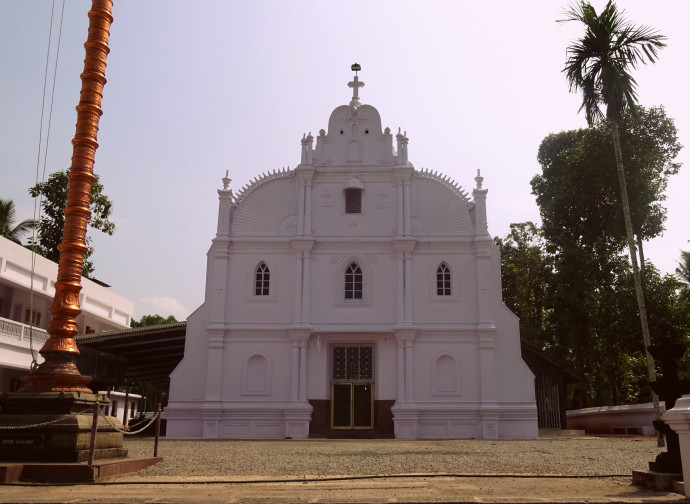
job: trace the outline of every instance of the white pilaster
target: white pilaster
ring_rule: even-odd
[[[300,357],[299,340],[292,340],[292,355],[291,378],[291,385],[290,400],[293,402],[297,401],[299,397],[299,392],[300,364]]]
[[[298,400],[302,402],[307,402],[307,372],[308,368],[307,345],[307,341],[303,339],[299,341],[300,355],[300,374]]]
[[[294,319],[293,324],[300,325],[309,324],[310,305],[310,299],[311,265],[310,256],[311,250],[314,244],[314,240],[306,238],[298,238],[291,241],[292,248],[295,253],[296,259],[295,294]]]
[[[220,402],[222,390],[221,387],[223,368],[222,364],[223,360],[224,344],[224,330],[221,326],[216,328],[210,327],[207,329],[208,335],[208,354],[206,370],[206,381],[205,402]]]
[[[294,310],[293,323],[297,324],[301,324],[302,320],[303,285],[303,252],[297,250],[296,255],[295,289]]]

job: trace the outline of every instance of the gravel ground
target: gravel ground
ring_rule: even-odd
[[[479,474],[498,474],[588,476],[618,475],[630,477],[632,470],[646,470],[649,462],[662,450],[657,447],[656,438],[638,437],[586,437],[542,438],[535,440],[449,440],[427,441],[373,440],[280,440],[254,441],[210,440],[171,440],[162,438],[159,444],[159,454],[164,461],[140,472],[141,477],[244,477],[249,476],[284,477],[359,475],[424,474],[438,473],[474,475]],[[153,452],[153,438],[129,438],[124,442],[130,457],[150,457]]]

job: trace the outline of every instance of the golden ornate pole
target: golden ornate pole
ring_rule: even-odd
[[[79,301],[84,254],[87,249],[85,242],[87,223],[90,213],[90,198],[91,186],[94,179],[93,168],[95,153],[98,147],[97,138],[101,109],[102,91],[106,81],[105,75],[106,59],[110,50],[108,44],[110,26],[112,22],[112,0],[92,0],[92,7],[89,13],[89,26],[87,40],[84,46],[86,51],[80,99],[77,109],[76,133],[73,142],[72,165],[69,174],[69,188],[62,242],[59,246],[60,256],[55,294],[50,311],[52,318],[47,331],[50,336],[40,351],[45,360],[34,372],[29,375],[21,392],[45,392],[58,391],[91,392],[87,385],[91,379],[79,373],[75,361],[79,353],[74,337],[78,332],[76,317],[81,313]]]

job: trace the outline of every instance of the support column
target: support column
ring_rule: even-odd
[[[305,222],[304,227],[303,234],[307,236],[311,236],[312,220],[312,205],[311,201],[312,197],[312,191],[311,178],[306,180],[305,181],[305,216],[304,220]]]
[[[396,403],[404,403],[406,399],[405,396],[405,363],[404,342],[400,339],[396,338],[397,354],[397,392]]]
[[[300,204],[299,205],[297,223],[297,236],[304,236],[304,208],[305,192],[305,188],[303,184],[300,184],[299,189],[299,193],[298,200]]]
[[[416,328],[409,326],[399,326],[394,328],[396,340],[398,347],[398,375],[403,374],[402,379],[398,379],[398,389],[399,395],[398,400],[407,403],[414,403],[414,341],[416,334]]]
[[[405,236],[411,236],[411,226],[410,191],[410,179],[408,178],[403,181],[404,187],[404,232]]]
[[[405,398],[406,402],[414,402],[413,384],[414,380],[413,351],[413,349],[410,341],[405,341],[405,346],[404,350],[405,356]]]
[[[480,378],[480,388],[481,394],[480,413],[482,432],[482,438],[493,439],[498,438],[499,420],[499,410],[496,393],[496,382],[495,378],[496,374],[495,359],[495,329],[489,329],[483,330],[479,329],[477,332],[479,342]]]
[[[312,210],[311,203],[311,182],[315,172],[315,168],[307,163],[311,163],[311,142],[313,138],[310,133],[309,137],[303,138],[302,143],[303,149],[302,160],[302,164],[295,168],[295,171],[299,185],[299,192],[297,224],[297,233],[299,237],[311,235],[311,214]]]
[[[218,190],[219,205],[217,229],[216,237],[212,241],[207,270],[207,299],[210,306],[209,322],[206,331],[208,337],[207,348],[208,354],[206,372],[206,382],[204,402],[204,407],[209,415],[213,409],[220,411],[220,404],[222,393],[223,358],[224,350],[224,339],[226,331],[225,322],[225,316],[227,308],[227,295],[229,288],[229,279],[231,236],[230,236],[232,220],[236,206],[233,202],[233,194],[229,186],[231,181],[226,170],[226,176],[222,179],[223,189]],[[204,427],[204,437],[217,437],[217,422],[214,420]]]
[[[405,223],[404,214],[404,184],[402,180],[398,178],[397,193],[397,205],[398,209],[397,216],[397,236],[404,236],[405,232],[404,221]]]
[[[304,325],[309,325],[309,316],[311,269],[310,253],[314,244],[314,240],[307,238],[298,238],[291,241],[292,248],[297,258],[295,277],[295,301],[293,321],[293,325],[297,326]]]
[[[302,324],[302,309],[303,287],[303,252],[297,250],[296,257],[295,288],[294,313],[293,318],[294,324]]]
[[[303,278],[302,301],[302,311],[301,322],[309,324],[310,322],[310,302],[311,296],[310,292],[311,278],[311,256],[310,252],[303,252],[302,266],[303,268]]]
[[[405,287],[404,291],[405,297],[405,313],[404,324],[413,324],[412,301],[413,288],[412,275],[412,253],[409,251],[404,253],[405,257],[404,261],[405,263]]]
[[[405,323],[405,256],[404,252],[398,252],[397,255],[398,271],[396,295],[397,319],[397,324],[401,325]]]
[[[397,439],[418,439],[419,410],[414,401],[414,357],[413,348],[416,329],[410,326],[396,326],[394,330],[397,346],[397,396],[395,405],[392,407],[395,435]]]
[[[290,400],[294,402],[298,401],[299,396],[299,392],[300,364],[300,357],[299,340],[292,340],[292,356],[291,379],[291,387]]]
[[[416,239],[410,238],[395,238],[393,242],[396,249],[398,260],[398,290],[397,295],[398,325],[404,326],[413,324],[412,307],[412,293],[413,289],[412,274],[412,252],[416,243]]]
[[[285,422],[285,436],[294,439],[303,439],[309,436],[309,424],[311,420],[312,406],[308,403],[307,394],[308,368],[307,356],[308,342],[312,328],[304,326],[295,326],[288,329],[288,335],[292,343],[292,361],[291,378],[292,382],[290,398],[290,402],[283,410]]]
[[[208,327],[207,332],[209,337],[208,344],[208,355],[206,371],[206,385],[205,402],[211,402],[216,403],[221,400],[221,385],[223,368],[222,363],[223,359],[224,341],[224,330],[221,326],[216,328]]]
[[[308,368],[307,353],[307,341],[302,339],[299,343],[299,350],[300,374],[298,394],[298,400],[301,402],[307,402],[307,372]]]

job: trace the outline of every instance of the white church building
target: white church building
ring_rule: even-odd
[[[168,437],[239,438],[392,437],[403,439],[483,438],[532,438],[538,436],[534,376],[521,358],[518,319],[502,302],[499,252],[487,230],[486,195],[478,172],[471,197],[450,179],[435,172],[416,170],[408,160],[408,137],[382,127],[378,109],[360,102],[358,89],[364,85],[355,74],[350,104],[337,107],[330,115],[327,131],[301,138],[301,161],[296,168],[263,175],[234,195],[227,174],[219,191],[218,230],[208,253],[205,301],[188,319],[184,357],[171,376],[169,404],[166,410]]]

